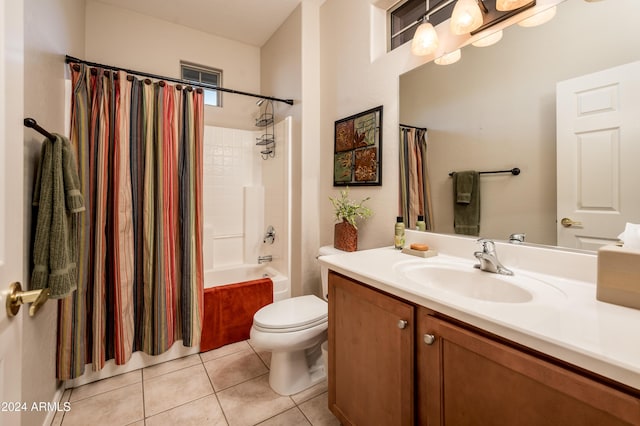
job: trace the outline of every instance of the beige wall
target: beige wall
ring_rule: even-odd
[[[374,212],[374,216],[359,225],[359,249],[391,245],[395,220],[397,214],[398,170],[397,128],[398,122],[398,76],[403,72],[420,64],[421,60],[410,56],[407,45],[372,60],[371,45],[375,35],[384,30],[384,26],[372,31],[370,24],[376,11],[370,0],[327,0],[321,8],[321,58],[320,62],[322,95],[321,100],[319,153],[320,157],[319,179],[320,185],[319,207],[320,245],[333,244],[333,209],[327,197],[337,195],[339,190],[333,187],[333,167],[334,121],[380,105],[383,105],[383,126],[382,133],[383,155],[382,187],[352,187],[350,191],[352,198],[359,200],[367,196],[372,197],[368,204]]]
[[[291,247],[290,251],[291,257],[290,275],[292,286],[292,295],[311,294],[321,295],[319,269],[315,259],[320,245],[318,221],[319,221],[318,204],[320,178],[319,169],[319,126],[318,122],[321,94],[319,82],[320,76],[320,34],[319,19],[320,7],[324,0],[305,0],[299,6],[261,49],[261,67],[262,73],[261,84],[263,93],[286,98],[293,98],[295,103],[290,107],[284,104],[276,104],[276,115],[291,115],[293,119],[293,134],[291,143],[292,163],[291,173],[292,189],[292,204],[290,210]]]
[[[65,128],[65,113],[64,104],[65,94],[64,81],[65,73],[64,54],[80,56],[84,55],[84,0],[53,0],[45,2],[38,0],[24,0],[24,117],[34,117],[48,131],[63,133]],[[34,318],[28,318],[25,307],[20,312],[24,315],[22,380],[23,402],[53,402],[58,383],[55,376],[57,303],[49,300]],[[33,130],[25,129],[24,199],[25,205],[25,259],[29,259],[31,224],[30,220],[33,179],[37,164],[42,137]],[[43,424],[47,412],[28,411],[23,414],[22,423],[32,425]],[[25,261],[25,277],[29,277],[31,264]]]
[[[260,49],[246,44],[215,36],[179,25],[94,1],[88,0],[86,10],[86,60],[165,76],[179,78],[180,74],[179,60],[183,60],[223,70],[222,87],[253,93],[260,93]],[[223,94],[223,108],[205,106],[205,124],[215,126],[254,130],[255,98],[236,95]]]
[[[517,177],[506,175],[483,176],[481,180],[482,207],[481,212],[481,236],[505,240],[513,232],[527,233],[527,242],[556,245],[556,125],[555,90],[557,82],[640,59],[640,29],[635,23],[640,7],[637,1],[622,0],[617,2],[588,3],[583,1],[567,2],[559,6],[557,16],[551,22],[536,28],[509,27],[505,32],[503,40],[494,46],[482,49],[470,47],[464,49],[462,60],[458,63],[444,67],[430,63],[402,76],[400,80],[400,122],[429,128],[429,168],[434,200],[435,231],[453,233],[453,198],[451,180],[447,173],[454,170],[497,170],[519,167],[523,173]],[[626,26],[625,32],[616,30]]]

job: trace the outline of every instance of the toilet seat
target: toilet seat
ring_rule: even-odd
[[[283,300],[273,303],[262,308],[255,313],[253,325],[256,329],[264,332],[277,333],[284,333],[307,329],[328,322],[328,306],[326,302],[319,298],[313,295],[306,295]]]

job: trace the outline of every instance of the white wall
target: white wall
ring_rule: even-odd
[[[259,48],[209,34],[169,22],[91,0],[87,0],[86,10],[86,60],[99,63],[176,78],[180,77],[180,60],[183,60],[223,70],[222,87],[253,93],[260,93],[260,52]],[[223,93],[223,108],[205,106],[205,124],[242,129],[253,129],[253,121],[252,114],[255,109],[255,98]]]
[[[64,54],[82,56],[84,52],[84,0],[53,0],[45,2],[38,0],[24,0],[24,7],[24,117],[34,117],[42,127],[52,132],[65,133],[65,93],[64,80],[66,67],[64,61]],[[53,402],[58,383],[55,377],[56,349],[57,301],[48,301],[34,318],[24,317],[23,350],[23,372],[22,376],[23,402]],[[32,186],[43,137],[33,130],[25,129],[24,198],[26,215],[24,232],[25,244],[25,277],[30,277],[30,251]],[[48,412],[27,411],[23,413],[22,424],[34,425],[43,423]],[[25,315],[25,307],[20,312]]]
[[[635,23],[640,4],[632,0],[594,4],[581,1],[559,4],[557,16],[550,22],[537,28],[512,27],[505,30],[502,42],[487,48],[465,48],[461,62],[444,67],[431,63],[403,75],[400,80],[400,122],[429,128],[429,167],[434,199],[435,232],[453,233],[453,195],[449,172],[455,170],[492,170],[519,167],[523,173],[517,177],[506,175],[484,175],[480,181],[482,198],[481,235],[505,240],[511,232],[527,233],[527,241],[556,245],[556,125],[555,91],[557,82],[640,59],[640,29]],[[627,31],[617,32],[614,27],[627,27]],[[594,46],[598,46],[597,61],[594,56]]]

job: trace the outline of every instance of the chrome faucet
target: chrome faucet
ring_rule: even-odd
[[[267,263],[272,261],[273,260],[272,255],[267,255],[263,256],[259,256],[258,259],[258,264]]]
[[[482,251],[474,252],[474,256],[478,259],[480,263],[474,266],[483,271],[507,275],[513,275],[513,272],[502,265],[499,260],[498,260],[494,242],[491,240],[482,238],[477,240],[478,243],[482,244]]]
[[[525,240],[526,234],[522,233],[513,233],[515,234],[511,234],[509,238],[509,242],[513,244],[521,244],[525,242]]]

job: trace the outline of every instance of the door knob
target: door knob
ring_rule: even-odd
[[[43,304],[48,300],[49,290],[48,288],[28,291],[22,291],[22,288],[19,282],[15,282],[10,285],[9,293],[6,300],[6,306],[7,316],[10,318],[16,315],[19,311],[21,304],[31,304],[29,311],[29,316],[33,317]]]
[[[399,320],[397,324],[398,328],[403,329],[408,325],[408,322],[405,320]]]
[[[568,218],[564,217],[566,218],[562,218],[560,224],[564,227],[570,227],[574,225],[581,226],[582,224],[581,222],[577,221],[573,221],[572,219]]]

